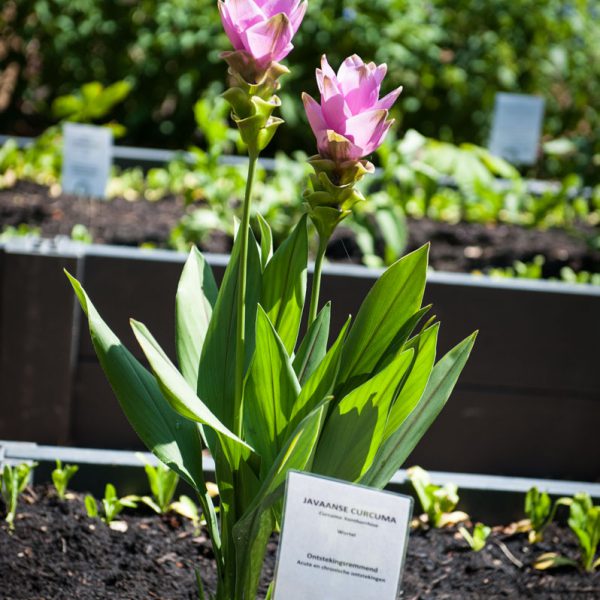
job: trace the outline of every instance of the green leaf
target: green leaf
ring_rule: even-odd
[[[326,355],[329,336],[331,305],[329,301],[322,309],[309,327],[307,332],[302,341],[293,362],[293,366],[301,386],[305,383]]]
[[[257,213],[257,218],[261,234],[260,242],[261,252],[261,263],[263,270],[264,270],[273,255],[273,238],[272,231],[268,223],[260,213]]]
[[[284,437],[293,408],[300,392],[300,387],[285,348],[263,308],[259,306],[257,314],[256,335],[256,351],[248,373],[244,393],[244,426],[247,438],[262,458],[261,471],[266,472],[273,463],[285,440]]]
[[[241,579],[240,586],[246,593],[245,598],[256,598],[256,590],[261,572],[266,544],[272,531],[273,519],[271,508],[282,496],[283,488],[288,471],[293,470],[303,471],[310,469],[315,449],[327,411],[328,403],[323,403],[305,418],[286,442],[266,477],[254,501],[239,521],[235,524],[233,532],[236,545],[237,573]]]
[[[80,113],[83,107],[83,101],[79,98],[72,95],[57,97],[52,104],[52,113],[55,118],[61,119]]]
[[[407,342],[410,336],[423,318],[431,309],[433,305],[428,305],[415,312],[406,322],[403,327],[399,330],[392,341],[382,355],[377,365],[373,371],[374,373],[378,372],[383,368],[388,365]],[[427,329],[429,322],[436,318],[432,316],[422,329]]]
[[[234,420],[236,335],[237,319],[237,287],[241,236],[238,234],[213,312],[202,350],[198,375],[198,395],[218,419],[228,428],[233,428]],[[248,365],[254,352],[256,313],[261,287],[261,270],[259,253],[254,239],[251,235],[248,246],[248,271],[246,297],[246,365]]]
[[[209,427],[217,433],[230,439],[241,446],[251,450],[249,446],[228,429],[208,408],[200,399],[189,385],[164,352],[155,339],[143,324],[132,319],[131,324],[135,336],[151,367],[162,392],[173,409],[186,418]]]
[[[402,258],[385,271],[369,292],[360,309],[345,345],[336,390],[350,390],[371,374],[388,348],[396,339],[398,334],[420,308],[424,292],[427,264],[428,244]]]
[[[289,236],[277,250],[267,265],[264,272],[261,298],[260,302],[287,350],[288,355],[292,354],[297,340],[306,291],[308,251],[307,218],[305,214]]]
[[[94,497],[88,494],[84,499],[84,503],[86,510],[87,516],[91,518],[97,518],[99,514],[98,509],[97,503]]]
[[[351,319],[349,317],[334,343],[316,369],[311,375],[303,386],[298,399],[294,405],[288,428],[293,431],[299,422],[304,418],[332,392],[339,368],[343,345]]]
[[[399,354],[385,369],[351,392],[336,405],[326,424],[318,446],[314,464],[315,473],[352,481],[359,479],[370,466],[382,440],[389,409],[397,388],[412,360],[414,351],[410,349]]]
[[[407,343],[404,348],[413,348],[416,354],[405,381],[402,384],[398,396],[394,401],[389,413],[384,435],[384,439],[389,438],[400,426],[416,406],[423,394],[430,376],[435,361],[439,323],[427,329]]]
[[[360,483],[371,487],[382,488],[386,486],[395,473],[399,469],[445,405],[472,350],[478,332],[475,332],[450,351],[434,366],[425,390],[418,404],[402,424],[382,445],[369,471],[361,478]]]
[[[197,426],[184,418],[172,409],[163,396],[155,379],[122,344],[101,318],[79,282],[67,273],[69,279],[88,318],[92,341],[102,367],[128,420],[148,449],[195,488],[203,492],[205,487],[202,465],[202,446]]]
[[[176,346],[178,359],[182,374],[186,380],[193,388],[197,390],[198,372],[202,347],[209,326],[213,308],[217,298],[218,291],[211,268],[197,248],[193,247],[186,262],[178,285],[176,299]]]

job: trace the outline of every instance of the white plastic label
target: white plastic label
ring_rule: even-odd
[[[105,197],[107,183],[109,179],[112,160],[112,132],[109,128],[71,123],[66,123],[63,127],[64,141],[62,177],[62,188],[65,193],[83,196]]]
[[[283,521],[275,579],[274,600],[305,600],[312,597],[321,600],[396,600],[407,546],[413,498],[317,476],[293,471],[288,474]]]
[[[496,96],[492,128],[489,145],[489,150],[494,154],[502,157],[515,164],[533,165],[537,160],[545,104],[542,98],[529,95],[498,93]]]

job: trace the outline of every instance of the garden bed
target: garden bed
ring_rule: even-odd
[[[181,196],[168,195],[159,201],[130,201],[120,198],[105,202],[61,194],[52,194],[50,188],[20,180],[13,188],[0,190],[0,229],[25,223],[31,227],[38,228],[42,236],[70,235],[75,225],[85,225],[95,243],[135,246],[150,244],[160,247],[168,247],[170,232],[184,215],[189,213],[198,205],[186,206]],[[591,231],[579,230],[580,238],[559,229],[539,230],[504,224],[499,225],[470,223],[451,224],[427,219],[410,219],[408,223],[408,251],[431,241],[430,265],[436,270],[454,272],[486,271],[491,268],[509,268],[517,261],[529,262],[537,256],[544,256],[543,277],[559,277],[562,267],[569,267],[574,271],[600,272],[600,252],[592,250],[584,238]],[[336,233],[328,251],[330,260],[361,263],[361,252],[350,229],[342,227]],[[231,241],[225,234],[215,233],[203,239],[201,249],[206,252],[227,253],[231,248]]]
[[[209,591],[214,589],[214,566],[210,545],[204,532],[195,532],[190,524],[175,517],[157,517],[141,512],[125,514],[122,519],[129,525],[125,533],[114,531],[98,520],[89,519],[84,511],[82,495],[62,503],[46,486],[37,486],[21,497],[15,533],[9,536],[5,522],[0,523],[0,575],[4,600],[39,600],[49,598],[76,598],[83,600],[114,598],[159,598],[163,600],[197,599],[193,570],[199,568]],[[551,572],[538,572],[530,564],[542,552],[555,551],[576,558],[576,542],[569,530],[553,525],[546,533],[546,541],[531,548],[524,534],[510,534],[500,528],[494,530],[485,549],[479,553],[472,553],[454,529],[415,531],[410,536],[402,596],[408,599],[428,599],[496,597],[561,599],[568,598],[597,598],[600,593],[600,571],[593,575],[583,574],[572,568]],[[270,544],[265,569],[268,578],[273,572],[276,549],[276,540]]]

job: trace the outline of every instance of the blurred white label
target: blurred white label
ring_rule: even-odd
[[[62,176],[62,188],[65,193],[77,195],[104,198],[112,164],[112,148],[113,140],[111,130],[105,127],[67,123],[63,127],[64,142]]]
[[[494,154],[500,156],[515,164],[533,165],[537,159],[543,120],[545,103],[543,98],[529,95],[498,93],[496,97],[489,149]]]
[[[407,546],[412,506],[412,498],[326,478],[292,471],[288,474],[283,521],[275,579],[274,600],[304,600],[308,599],[333,600],[396,600]]]

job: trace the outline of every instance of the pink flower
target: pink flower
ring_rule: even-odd
[[[366,64],[356,54],[344,60],[336,75],[323,55],[320,69],[316,69],[316,77],[321,96],[321,104],[317,103],[310,95],[304,93],[302,97],[309,122],[317,140],[318,149],[321,156],[340,162],[351,160],[356,161],[374,152],[382,143],[394,120],[387,120],[389,110],[402,91],[401,86],[379,100],[380,87],[388,67],[384,64],[378,66],[373,62]]]
[[[307,0],[218,0],[218,6],[225,31],[236,51],[244,51],[248,53],[263,67],[272,62],[278,62],[287,56],[293,48],[291,41],[298,29],[306,11],[307,5]]]

